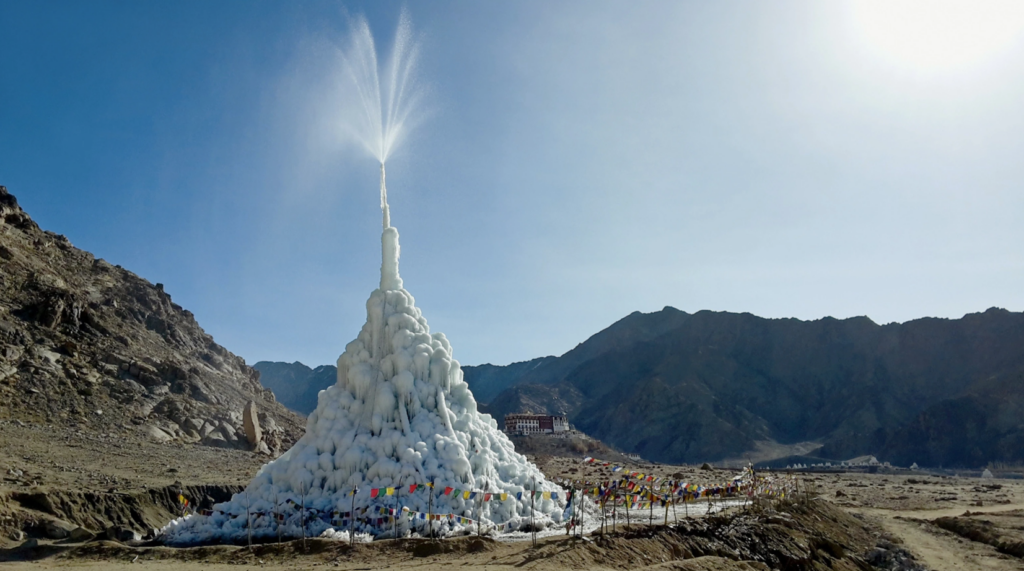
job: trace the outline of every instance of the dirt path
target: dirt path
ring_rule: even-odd
[[[953,517],[962,515],[965,511],[969,511],[973,514],[988,513],[995,513],[1019,510],[1024,510],[1024,501],[1015,503],[978,507],[969,507],[957,506],[941,509],[895,510],[876,508],[847,508],[852,512],[889,517],[895,517],[923,519],[936,519],[940,517]]]
[[[991,546],[967,540],[937,527],[928,521],[941,517],[953,517],[962,515],[968,509],[959,506],[945,509],[900,511],[875,508],[850,509],[850,511],[873,517],[890,533],[900,539],[922,564],[935,571],[985,571],[1002,570],[1024,571],[1024,561],[1001,553]],[[969,508],[971,514],[986,513],[998,513],[1024,509],[1024,502],[1001,505]]]

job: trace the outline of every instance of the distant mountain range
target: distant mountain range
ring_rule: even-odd
[[[253,368],[260,372],[260,382],[273,392],[280,403],[292,410],[307,415],[315,410],[319,392],[334,384],[337,379],[337,368],[332,365],[319,366],[313,369],[299,362],[289,363],[262,361],[254,364]]]
[[[901,465],[978,467],[991,462],[1024,463],[1024,314],[994,308],[958,319],[924,318],[900,324],[879,325],[865,317],[836,320],[765,319],[749,314],[704,311],[690,314],[669,307],[649,314],[634,312],[559,357],[546,357],[504,366],[463,366],[465,377],[478,400],[499,420],[508,412],[564,412],[579,429],[622,450],[663,462],[698,462],[750,457],[765,459],[787,455],[786,450],[813,451],[815,457],[840,460],[867,454]],[[333,382],[334,367],[317,367],[325,384],[316,389],[311,369],[302,365],[256,363],[262,380],[288,406],[269,365],[300,371],[294,389],[315,406],[315,392]]]

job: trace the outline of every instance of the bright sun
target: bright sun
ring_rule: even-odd
[[[868,45],[882,57],[899,65],[908,66],[924,71],[942,71],[964,68],[981,62],[1000,53],[1021,39],[1024,28],[1024,0],[983,0],[967,1],[945,0],[855,0],[852,4],[854,22]]]

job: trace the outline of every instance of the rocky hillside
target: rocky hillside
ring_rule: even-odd
[[[69,426],[92,432],[132,429],[158,441],[198,443],[211,446],[261,450],[268,454],[284,450],[302,434],[303,419],[274,400],[274,394],[260,385],[258,372],[217,343],[203,331],[189,311],[174,303],[161,284],[155,284],[74,247],[66,237],[40,229],[5,188],[0,186],[0,419]]]
[[[738,457],[767,443],[786,444],[815,441],[823,445],[814,455],[838,460],[868,454],[903,465],[979,466],[989,462],[1024,462],[1024,314],[995,309],[954,320],[926,318],[901,324],[879,325],[864,317],[841,320],[764,319],[748,314],[703,311],[692,315],[667,307],[662,312],[629,315],[562,356],[503,380],[512,386],[492,400],[492,413],[497,418],[517,410],[567,412],[578,428],[618,448],[657,461],[690,462]]]
[[[518,383],[534,369],[555,360],[555,356],[548,356],[502,366],[498,366],[487,364],[476,366],[462,366],[464,378],[479,403],[491,403],[495,397],[513,385]]]
[[[279,402],[290,409],[305,415],[310,414],[317,406],[319,392],[336,383],[338,370],[332,365],[325,365],[312,369],[300,362],[289,363],[261,361],[254,364],[253,368],[260,372],[260,378],[262,385],[273,391]]]

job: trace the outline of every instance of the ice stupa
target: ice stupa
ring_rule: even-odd
[[[491,416],[480,412],[445,335],[431,330],[399,276],[399,233],[391,224],[382,163],[381,168],[381,204],[383,212],[381,283],[367,300],[367,322],[337,360],[337,383],[320,393],[316,410],[308,418],[306,433],[287,453],[263,466],[245,490],[205,515],[193,515],[170,523],[162,532],[164,543],[175,544],[244,540],[250,532],[254,538],[314,536],[352,531],[380,537],[418,533],[452,533],[465,526],[495,531],[518,530],[528,523],[540,528],[561,521],[565,502],[557,487],[516,450]]]

